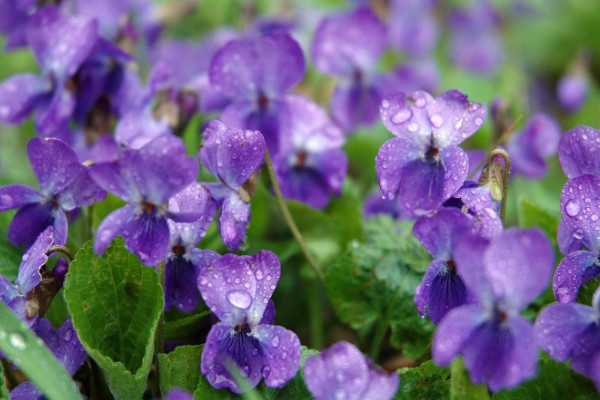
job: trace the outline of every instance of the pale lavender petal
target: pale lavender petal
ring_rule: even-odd
[[[589,88],[589,81],[586,77],[574,74],[566,74],[558,82],[556,91],[557,97],[562,107],[566,110],[572,112],[578,110],[584,102],[588,94]]]
[[[501,235],[493,238],[485,252],[483,262],[485,266],[485,270],[497,299],[502,299],[516,309],[521,310],[544,291],[550,280],[554,264],[554,256],[552,246],[548,238],[539,229],[521,230],[510,228]]]
[[[475,233],[485,238],[490,239],[501,234],[503,231],[503,224],[501,219],[497,211],[492,208],[487,207],[476,213],[475,218],[473,223],[474,227]]]
[[[424,148],[431,143],[431,135],[433,128],[427,110],[435,101],[427,92],[417,91],[408,96],[401,92],[394,93],[387,96],[382,100],[380,108],[380,115],[383,123],[388,130],[397,137],[406,139],[417,144]]]
[[[492,392],[504,388],[513,388],[523,381],[532,377],[536,374],[538,353],[533,326],[529,321],[519,316],[509,318],[504,322],[490,321],[481,325],[471,333],[469,341],[465,343],[462,352],[465,364],[472,381],[477,384],[486,383]]]
[[[380,76],[375,78],[376,85],[384,95],[388,95],[393,90],[409,93],[420,90],[431,92],[439,92],[440,80],[440,72],[436,61],[430,58],[420,60],[409,60],[396,69],[391,75]]]
[[[129,175],[123,172],[128,165],[127,163],[121,162],[106,162],[92,165],[89,170],[90,177],[103,189],[114,194],[123,199],[129,202],[139,201],[141,196],[132,179]],[[130,158],[130,154],[125,153],[124,159]]]
[[[590,376],[594,374],[594,360],[600,352],[600,330],[596,322],[591,325],[580,333],[576,346],[573,348],[571,356],[571,368],[584,374]]]
[[[470,221],[466,214],[457,209],[449,208],[445,208],[420,218],[413,227],[414,234],[421,243],[435,258],[447,261],[452,259],[452,251],[458,240],[472,230]]]
[[[41,202],[44,196],[36,190],[28,186],[19,184],[14,184],[0,187],[0,212],[19,207],[28,203]]]
[[[74,181],[80,171],[80,165],[78,157],[68,144],[58,139],[37,137],[30,140],[27,148],[29,159],[35,174],[39,181],[41,192],[45,194],[57,194],[62,191]]]
[[[561,207],[565,228],[572,233],[575,239],[581,240],[584,245],[591,251],[600,252],[600,235],[596,232],[600,225],[600,177],[591,175],[583,175],[572,179],[563,187],[561,195]]]
[[[373,70],[386,47],[386,27],[375,14],[368,7],[361,7],[350,13],[343,13],[323,19],[317,28],[312,44],[311,52],[314,64],[321,72],[332,75],[349,76],[356,70]]]
[[[62,209],[66,211],[70,211],[77,207],[87,206],[103,200],[107,193],[97,185],[91,178],[88,169],[81,164],[73,169],[78,170],[78,174],[70,186],[60,193],[57,200]]]
[[[487,107],[483,104],[469,101],[466,95],[457,90],[450,90],[435,98],[434,103],[428,107],[430,122],[435,129],[435,141],[438,146],[443,147],[450,145],[457,145],[469,137],[479,129],[483,124],[487,116]]]
[[[102,222],[98,228],[94,244],[94,251],[101,256],[114,238],[123,231],[124,227],[128,224],[130,220],[134,218],[136,213],[136,208],[132,205],[127,205],[110,213]]]
[[[403,138],[394,138],[385,142],[380,148],[377,156],[375,160],[380,190],[384,197],[388,199],[394,199],[403,185],[402,178],[403,170],[408,163],[413,162],[419,158],[420,152],[420,148],[412,142]]]
[[[39,63],[45,71],[51,72],[59,79],[67,78],[73,75],[92,50],[97,38],[97,21],[84,17],[67,15],[59,8],[53,5],[49,5],[36,12],[29,21],[28,30],[28,37],[29,43]]]
[[[311,394],[318,400],[341,398],[349,400],[359,400],[368,385],[370,376],[367,362],[364,355],[353,345],[347,342],[342,341],[334,344],[317,355],[312,355],[307,358],[303,369],[304,381]]]
[[[115,140],[120,144],[133,149],[139,149],[158,137],[165,135],[171,135],[172,131],[166,120],[157,120],[153,114],[151,108],[148,107],[140,112],[131,112],[124,115],[119,121],[115,129]]]
[[[191,223],[175,223],[169,222],[171,232],[171,236],[176,236],[181,239],[182,245],[195,247],[205,235],[206,231],[212,222],[215,215],[217,206],[216,202],[206,187],[198,182],[194,182],[169,200],[169,210],[175,212],[200,212],[200,217]]]
[[[579,125],[572,129],[565,132],[560,140],[558,148],[558,156],[564,172],[571,179],[584,174],[600,175],[600,131],[589,126]]]
[[[149,266],[154,266],[165,259],[169,250],[169,230],[166,218],[157,215],[153,209],[151,212],[137,212],[132,219],[128,221],[121,232],[128,250],[138,255],[141,262]]]
[[[52,225],[54,230],[54,240],[57,245],[66,245],[68,240],[68,222],[67,217],[64,211],[60,208],[53,211],[53,221]]]
[[[454,250],[454,260],[459,273],[467,287],[477,298],[482,305],[492,305],[494,301],[494,297],[484,263],[484,258],[485,252],[490,242],[488,239],[478,236],[465,235],[464,239],[459,242]]]
[[[369,370],[369,382],[365,391],[362,395],[362,400],[389,400],[393,398],[397,391],[400,383],[400,379],[398,373],[394,372],[388,372],[371,363]]]
[[[219,217],[219,229],[223,242],[231,252],[238,249],[245,239],[248,223],[251,217],[250,203],[245,203],[236,192],[228,191],[223,202],[221,213]]]
[[[0,274],[0,300],[7,304],[16,297],[20,295],[19,291],[7,278]]]
[[[269,301],[275,289],[281,274],[281,265],[278,257],[273,252],[262,250],[252,257],[251,271],[256,280],[256,292],[254,295],[254,300],[250,308],[248,322],[251,324],[258,324],[262,319],[266,309],[268,308]]]
[[[235,129],[228,129],[220,139],[215,139],[221,141],[216,150],[218,173],[217,177],[225,184],[234,189],[239,188],[262,164],[266,147],[265,140],[259,131]]]
[[[583,332],[590,328],[590,326],[595,325],[596,317],[592,308],[584,305],[575,303],[569,304],[559,304],[553,303],[544,308],[538,316],[534,326],[538,345],[544,350],[553,358],[559,361],[567,361],[572,355],[573,351],[578,345],[579,339]]]
[[[54,232],[52,227],[48,227],[39,235],[34,243],[26,252],[23,257],[15,283],[21,293],[24,295],[28,294],[31,290],[41,282],[41,275],[39,271],[42,266],[47,262],[48,258],[47,251],[54,242]]]
[[[223,47],[213,56],[209,71],[210,85],[229,97],[244,99],[251,98],[254,93],[258,90],[260,71],[259,59],[255,49],[251,41],[247,40],[232,40]]]
[[[23,245],[28,246],[33,244],[38,235],[48,226],[53,225],[54,217],[50,206],[37,203],[29,203],[20,208],[15,215],[9,227],[8,236],[11,242],[16,245]]]
[[[185,390],[178,388],[172,388],[166,395],[165,400],[193,400],[193,396],[188,392]]]
[[[556,270],[553,281],[553,292],[558,302],[562,303],[575,302],[580,288],[590,279],[600,274],[600,268],[598,264],[598,255],[588,251],[574,251],[561,260]]]
[[[259,325],[252,333],[258,340],[265,355],[264,360],[264,365],[260,370],[266,386],[274,388],[279,387],[283,387],[289,380],[295,376],[298,370],[301,357],[300,341],[298,337],[295,333],[280,326],[266,325]]]
[[[583,249],[583,244],[581,240],[577,238],[572,234],[575,232],[570,232],[565,224],[564,219],[561,219],[558,226],[557,233],[557,243],[560,251],[563,255],[567,255],[575,251]]]
[[[0,84],[0,122],[7,124],[19,124],[24,122],[29,116],[34,109],[43,103],[44,96],[50,92],[51,88],[51,83],[47,80],[32,74],[19,74],[11,76]]]
[[[439,31],[433,12],[432,2],[417,0],[410,1],[404,0],[391,1],[390,9],[389,34],[391,45],[398,50],[417,57],[421,57],[425,56],[431,52],[438,41]]]
[[[480,307],[476,305],[467,305],[451,310],[440,323],[435,333],[432,346],[432,358],[436,364],[444,366],[450,364],[453,359],[458,355],[463,352],[464,348],[469,345],[471,337],[482,324],[485,323],[485,311]]]

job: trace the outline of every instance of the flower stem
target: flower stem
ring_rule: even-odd
[[[65,255],[69,260],[69,262],[73,261],[74,257],[74,256],[70,249],[65,246],[61,245],[54,245],[50,247],[46,253],[46,255],[49,255],[55,252],[59,252]]]
[[[315,260],[309,251],[307,246],[283,198],[272,163],[272,162],[268,149],[265,152],[265,159],[267,168],[280,209],[294,237],[298,243],[307,260],[313,271],[320,281],[324,281],[324,278],[320,268]]]

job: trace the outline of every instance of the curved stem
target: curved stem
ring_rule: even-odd
[[[54,245],[50,247],[46,253],[46,255],[49,255],[55,252],[59,252],[65,255],[69,260],[69,262],[73,261],[74,257],[74,256],[70,249],[65,246],[61,245]]]
[[[322,282],[324,278],[319,266],[309,251],[307,246],[283,198],[272,163],[272,162],[268,149],[265,152],[265,159],[267,168],[280,209],[294,237],[298,243],[307,260],[313,271]]]
[[[500,217],[503,221],[505,220],[506,206],[508,191],[511,169],[511,162],[510,158],[508,154],[505,150],[500,148],[496,148],[488,153],[486,159],[488,163],[492,161],[496,156],[500,156],[504,159],[505,165],[503,169],[502,196],[500,211]]]

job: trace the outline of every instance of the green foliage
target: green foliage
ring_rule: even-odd
[[[46,346],[43,341],[34,334],[4,303],[0,301],[0,319],[2,323],[0,327],[0,349],[33,383],[51,400],[71,400],[81,399],[81,396],[69,374]],[[0,387],[0,394],[4,391]]]
[[[411,368],[403,368],[398,371],[401,380],[399,389],[394,399],[399,400],[450,400],[450,372],[448,368],[442,368],[438,367],[430,360],[417,367]]]
[[[193,393],[198,385],[201,376],[200,363],[203,346],[180,346],[170,353],[166,354],[159,354],[158,356],[160,383],[161,394],[166,395],[172,388],[179,387]]]
[[[559,219],[541,207],[522,197],[519,204],[518,214],[519,226],[522,228],[534,228],[536,227],[541,229],[546,233],[547,237],[551,240],[555,247],[557,246],[556,240],[558,227],[559,223]]]
[[[538,366],[539,372],[537,377],[522,384],[513,390],[505,390],[498,392],[493,395],[492,400],[532,400],[565,399],[574,400],[595,399],[599,399],[593,384],[589,379],[573,370],[564,363],[553,360],[544,354]]]
[[[8,279],[12,281],[16,278],[23,253],[20,249],[11,244],[4,233],[0,238],[0,273]]]
[[[592,304],[593,295],[600,285],[600,276],[594,278],[590,280],[584,285],[580,289],[577,296],[577,302],[589,306]]]
[[[154,347],[154,336],[160,313],[164,306],[162,290],[155,270],[142,264],[137,257],[127,251],[122,238],[116,237],[101,258],[94,253],[91,241],[86,243],[80,250],[71,264],[65,282],[65,297],[70,312],[73,318],[73,323],[86,350],[102,369],[113,395],[118,399],[140,399],[146,387],[146,379],[150,369]]]
[[[8,399],[9,397],[9,392],[6,384],[6,380],[4,374],[3,366],[0,362],[0,398],[4,399]]]
[[[465,368],[462,358],[458,357],[452,362],[451,369],[451,374],[450,397],[451,400],[490,400],[486,385],[476,385],[471,382],[467,371]]]
[[[392,331],[391,342],[393,346],[402,347],[405,355],[415,358],[422,356],[429,346],[433,325],[427,320],[420,317],[413,303],[414,292],[422,277],[422,272],[426,267],[430,258],[414,237],[411,224],[406,222],[395,222],[385,215],[368,220],[365,225],[365,244],[354,241],[350,244],[347,252],[330,268],[325,277],[325,285],[328,296],[340,320],[348,324],[357,331],[376,323],[385,328],[390,325]]]

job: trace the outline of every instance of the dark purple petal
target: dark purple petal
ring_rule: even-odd
[[[20,292],[24,295],[28,294],[31,290],[41,282],[41,275],[39,271],[42,266],[47,262],[48,258],[47,252],[54,242],[54,233],[53,228],[48,227],[38,236],[36,240],[23,256],[22,262],[19,268],[19,272],[14,284],[18,287]]]
[[[556,270],[553,281],[553,288],[554,294],[558,302],[562,303],[575,302],[580,288],[590,279],[600,274],[600,268],[598,264],[598,255],[588,251],[576,251],[571,253],[566,257],[561,260]]]
[[[23,245],[28,246],[34,243],[38,235],[48,227],[54,223],[54,216],[50,206],[37,203],[29,203],[18,210],[13,219],[9,227],[8,236],[11,242],[16,245]],[[55,238],[58,238],[55,233]]]
[[[457,209],[445,208],[420,218],[413,227],[414,234],[424,247],[437,259],[447,261],[452,259],[452,251],[458,240],[472,230],[472,225],[467,215]]]
[[[591,251],[600,252],[600,236],[597,231],[600,227],[600,176],[583,175],[572,179],[563,187],[561,195],[561,207],[565,228],[571,233],[575,239],[580,240]]]
[[[57,194],[62,191],[74,181],[83,167],[80,163],[76,154],[68,144],[59,139],[35,137],[29,141],[27,151],[32,167],[40,184],[41,192],[47,195],[52,195]]]
[[[178,388],[172,388],[166,395],[165,400],[193,400],[193,396],[188,392],[185,390]]]
[[[479,129],[483,124],[487,116],[487,107],[483,104],[469,101],[466,95],[457,90],[451,90],[442,94],[436,98],[434,104],[428,107],[429,116],[431,125],[435,130],[435,141],[438,146],[443,147],[450,145],[457,145],[469,137]]]
[[[140,149],[134,152],[129,171],[133,180],[144,200],[157,206],[165,204],[169,198],[189,185],[198,176],[198,161],[193,157],[187,157],[187,152],[183,142],[179,137],[162,136],[155,139]]]
[[[69,317],[61,326],[58,331],[52,326],[50,322],[44,319],[39,319],[36,326],[36,332],[44,341],[72,377],[84,363],[88,356],[78,337],[77,333],[73,326],[72,320]]]
[[[45,96],[51,89],[51,83],[47,80],[32,74],[17,74],[0,83],[0,122],[7,124],[19,124],[24,122],[35,108],[42,104]]]
[[[428,267],[438,271],[430,281],[428,305],[429,317],[434,324],[439,324],[450,310],[473,301],[467,292],[464,282],[458,274],[456,268],[446,263],[436,260]],[[427,285],[424,278],[422,285]],[[437,265],[433,264],[437,261]]]
[[[217,206],[216,202],[206,187],[198,182],[194,182],[169,200],[169,210],[173,212],[198,212],[202,215],[192,223],[175,223],[169,222],[172,238],[175,236],[177,240],[181,240],[181,245],[195,247],[205,235],[206,231],[212,222],[215,215]]]
[[[19,207],[29,203],[42,202],[43,196],[38,191],[28,186],[19,184],[14,184],[0,187],[0,212]]]
[[[341,398],[349,400],[359,400],[369,384],[369,368],[364,355],[353,345],[347,342],[342,341],[334,344],[328,348],[321,351],[320,355],[312,355],[307,358],[303,370],[304,379],[307,387],[313,396],[318,400]]]
[[[241,377],[247,380],[247,385],[251,388],[255,387],[262,378],[262,370],[266,356],[262,351],[259,341],[248,334],[247,328],[238,329],[234,326],[222,322],[213,325],[206,339],[201,360],[201,370],[211,385],[218,389],[229,388],[235,393],[239,393],[243,390],[236,382],[230,370],[236,370]]]
[[[312,44],[311,52],[314,64],[321,72],[332,75],[349,76],[356,70],[373,70],[386,47],[386,27],[375,14],[368,7],[361,7],[352,12],[335,15],[322,20],[317,28]]]
[[[264,379],[266,386],[274,388],[278,387],[282,387],[292,378],[296,375],[299,367],[301,356],[301,346],[299,338],[295,333],[280,326],[266,325],[260,325],[252,332],[259,342],[264,354],[264,365],[261,369],[261,374]]]
[[[41,391],[31,382],[27,381],[21,383],[13,389],[10,393],[10,400],[41,400],[45,399],[45,398]]]
[[[219,229],[223,242],[231,252],[238,249],[245,239],[248,223],[251,217],[250,203],[245,203],[236,192],[228,191],[223,202],[221,213],[219,217]]]
[[[157,215],[156,207],[150,212],[138,212],[126,223],[121,232],[128,250],[138,255],[141,262],[149,266],[154,266],[165,259],[169,250],[169,230],[166,218]],[[109,217],[116,213],[112,212]],[[101,226],[105,224],[106,218]]]
[[[592,308],[584,305],[575,303],[569,304],[558,304],[554,303],[549,305],[541,311],[537,318],[534,326],[538,345],[544,350],[553,358],[559,361],[566,361],[571,357],[574,348],[578,346],[580,336],[591,326],[596,324],[596,317]]]
[[[199,295],[197,283],[197,279],[199,268],[192,263],[190,259],[184,258],[182,255],[167,259],[165,267],[165,311],[170,310],[174,305],[180,310],[186,312],[194,310],[199,305]]]
[[[369,382],[367,387],[362,396],[362,400],[389,400],[393,398],[397,391],[400,383],[400,379],[398,373],[394,372],[389,373],[373,364],[371,364],[369,368]]]
[[[360,82],[349,85],[340,85],[336,86],[331,102],[331,107],[334,118],[344,129],[345,131],[350,132],[362,125],[370,126],[374,124],[377,118],[382,95],[374,86],[367,86]]]
[[[466,367],[473,382],[477,384],[486,383],[492,392],[504,388],[512,388],[527,379],[535,376],[538,353],[533,326],[529,321],[519,316],[514,316],[502,322],[490,321],[473,330],[468,341],[464,345],[462,351]]]
[[[274,302],[270,299],[269,299],[262,318],[259,324],[262,325],[272,325],[274,322],[274,320],[276,312]]]
[[[45,102],[39,107],[35,117],[35,125],[37,130],[44,136],[49,137],[54,136],[59,137],[63,130],[67,130],[68,123],[76,106],[76,97],[68,90],[62,86],[58,86],[49,100]]]
[[[534,299],[542,293],[547,286],[553,272],[554,258],[552,246],[549,240],[541,231],[536,229],[526,230],[519,230],[512,228],[507,230],[501,235],[493,238],[485,252],[483,261],[487,276],[497,299],[502,299],[508,304],[515,309],[521,310]]]
[[[7,304],[16,297],[20,295],[19,291],[7,278],[0,274],[0,300]]]
[[[389,200],[382,198],[379,193],[369,195],[364,201],[363,204],[362,211],[364,218],[369,218],[375,215],[384,214],[390,215],[393,219],[399,219],[403,218],[403,214],[398,206],[397,202],[394,200]]]
[[[559,143],[558,150],[558,156],[564,172],[571,179],[584,174],[600,175],[600,131],[589,126],[579,125],[572,129],[565,132]]]
[[[49,5],[39,10],[31,17],[28,27],[28,37],[29,43],[39,63],[44,71],[52,73],[57,78],[61,80],[72,76],[92,50],[97,38],[97,21],[79,16],[70,16],[66,14],[59,8],[53,5]]]
[[[94,250],[97,254],[102,255],[111,242],[118,234],[122,232],[125,227],[136,215],[136,207],[132,205],[127,205],[110,213],[102,222],[98,228],[94,244]]]
[[[575,370],[589,376],[594,375],[594,359],[600,352],[600,330],[596,322],[589,325],[587,329],[583,330],[580,334],[576,346],[573,348],[571,356],[571,367]]]

